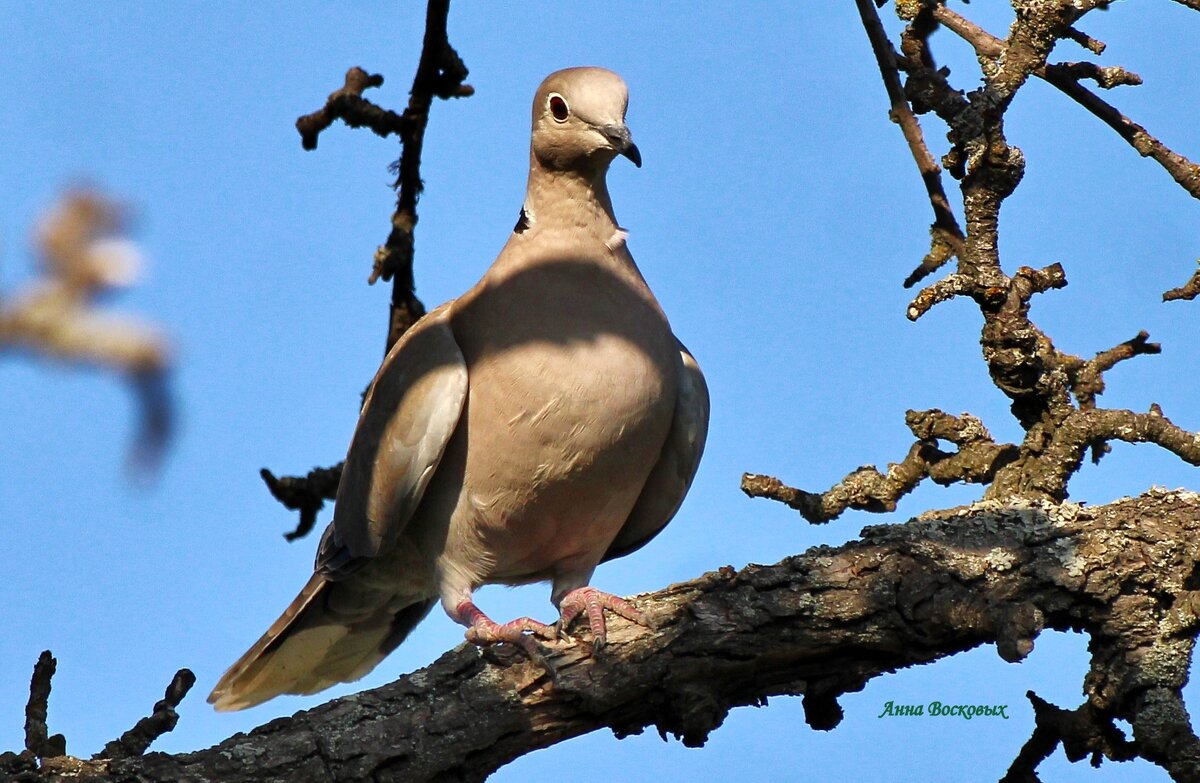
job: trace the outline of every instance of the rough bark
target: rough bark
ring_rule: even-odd
[[[1025,658],[1044,629],[1080,631],[1091,636],[1092,668],[1082,676],[1088,700],[1073,720],[1039,720],[1040,740],[1127,758],[1131,747],[1185,781],[1200,777],[1200,754],[1180,700],[1196,630],[1200,625],[1200,494],[1159,490],[1096,508],[1033,501],[1011,505],[989,502],[928,514],[903,524],[868,527],[860,539],[838,547],[821,546],[772,566],[727,567],[636,600],[657,622],[651,631],[615,618],[603,657],[592,657],[587,640],[552,644],[549,657],[558,672],[556,680],[522,657],[460,645],[429,667],[383,687],[325,704],[193,753],[85,762],[52,759],[23,779],[42,782],[67,771],[85,781],[479,780],[519,755],[604,727],[623,737],[650,727],[700,746],[733,707],[762,703],[772,695],[803,695],[807,720],[814,729],[832,729],[841,719],[840,694],[860,690],[876,675],[993,643],[1005,661]],[[1111,722],[1118,717],[1132,722],[1135,737],[1128,741]]]

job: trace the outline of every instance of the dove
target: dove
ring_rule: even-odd
[[[627,87],[619,75],[600,67],[559,70],[543,80],[533,100],[530,166],[526,195],[517,225],[495,261],[473,288],[422,317],[392,348],[373,380],[345,460],[333,517],[319,544],[313,576],[279,619],[222,677],[207,700],[219,710],[240,710],[283,694],[310,694],[364,676],[397,647],[438,601],[476,645],[509,642],[540,658],[535,636],[553,637],[581,615],[587,618],[596,652],[606,643],[606,610],[645,625],[647,620],[631,603],[590,585],[597,564],[635,552],[658,534],[679,509],[699,464],[707,433],[710,399],[699,365],[678,339],[626,247],[627,234],[615,218],[606,182],[609,165],[620,154],[640,168],[641,156],[626,125]],[[484,584],[515,585],[547,581],[560,618],[554,627],[525,617],[497,624],[475,604],[472,593]]]

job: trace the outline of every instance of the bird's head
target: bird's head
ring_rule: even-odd
[[[532,109],[532,153],[544,168],[602,173],[617,154],[624,155],[640,168],[641,157],[625,123],[628,94],[624,81],[614,72],[599,67],[580,67],[557,71],[546,78],[537,90]]]

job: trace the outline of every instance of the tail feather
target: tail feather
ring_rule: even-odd
[[[241,710],[261,703],[281,694],[313,694],[337,683],[357,680],[369,672],[403,640],[428,612],[435,602],[433,598],[417,598],[405,604],[394,599],[372,602],[375,607],[352,617],[330,610],[330,601],[345,584],[330,581],[315,573],[302,591],[270,628],[222,677],[207,699],[219,711]]]

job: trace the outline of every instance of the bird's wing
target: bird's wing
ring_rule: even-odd
[[[671,427],[658,462],[652,470],[626,522],[605,553],[603,561],[623,556],[641,548],[660,532],[675,514],[690,486],[702,456],[708,429],[709,397],[706,382],[697,362],[687,349],[680,343],[681,360],[677,400]]]
[[[450,305],[444,305],[417,322],[392,348],[372,383],[344,464],[333,520],[318,549],[316,569],[334,580],[355,569],[356,565],[390,547],[410,521],[459,421],[468,387],[466,363],[449,322]]]

